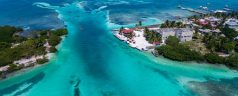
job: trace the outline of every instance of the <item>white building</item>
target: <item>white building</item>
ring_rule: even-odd
[[[173,28],[163,28],[156,30],[156,31],[161,34],[162,38],[162,42],[166,42],[164,41],[170,36],[175,36],[175,32]]]
[[[211,22],[220,22],[221,20],[221,19],[211,16],[212,17],[204,18],[207,20]]]
[[[181,42],[191,41],[193,36],[193,31],[191,29],[187,28],[178,28],[180,29],[175,29],[175,33],[176,35],[175,36],[180,39],[180,43]]]
[[[164,43],[166,39],[170,36],[176,36],[180,41],[181,42],[191,41],[193,36],[193,31],[189,28],[163,28],[156,30],[156,31],[161,34],[162,38],[162,42]]]
[[[228,25],[230,27],[228,28],[236,29],[237,31],[238,27],[238,20],[233,18],[231,18],[227,20],[224,24],[224,25]]]

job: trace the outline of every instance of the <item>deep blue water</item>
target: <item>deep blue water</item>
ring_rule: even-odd
[[[176,9],[177,5],[181,5],[195,8],[210,1],[212,8],[223,8],[226,2],[229,6],[235,8],[238,1],[234,0],[229,2],[222,0],[216,2],[211,0],[196,1],[186,0],[173,0],[169,1],[163,0],[148,0],[141,1],[133,0],[127,1],[117,0],[113,1],[93,0],[81,2],[63,1],[40,1],[46,3],[34,3],[39,1],[13,1],[0,0],[0,4],[10,11],[3,11],[4,15],[1,15],[0,23],[4,25],[7,24],[22,26],[30,26],[33,28],[56,28],[60,26],[67,25],[69,34],[60,45],[59,51],[53,59],[48,64],[28,71],[0,82],[0,95],[7,96],[73,96],[74,92],[74,85],[79,80],[81,81],[79,87],[81,96],[194,96],[199,95],[206,96],[219,96],[216,94],[223,94],[227,96],[233,96],[238,94],[235,90],[237,90],[237,85],[235,77],[238,77],[238,72],[227,68],[223,66],[216,66],[205,64],[189,63],[177,62],[161,58],[154,57],[150,54],[141,52],[131,48],[122,42],[116,39],[109,29],[117,27],[111,23],[123,24],[134,23],[139,19],[152,17],[161,20],[178,15],[185,16],[191,15],[191,13],[182,11]],[[22,17],[22,21],[17,23],[12,21]],[[102,6],[108,6],[106,9],[98,10]],[[17,4],[12,8],[6,5]],[[51,19],[43,17],[51,15]],[[45,8],[40,8],[45,5]],[[217,90],[224,90],[222,91],[215,91]],[[23,20],[25,17],[26,21]]]
[[[122,24],[135,23],[140,20],[148,21],[146,20],[152,17],[163,21],[167,19],[174,19],[175,16],[183,16],[181,17],[192,15],[192,13],[177,9],[177,5],[181,5],[185,7],[195,8],[199,8],[199,6],[207,6],[211,10],[221,9],[228,5],[232,9],[237,10],[238,6],[236,6],[238,2],[237,0],[198,0],[200,1],[194,0],[138,0],[85,0],[82,4],[86,10],[90,10],[95,9],[102,6],[109,6],[105,9],[110,11],[110,18],[112,23]],[[40,8],[33,5],[33,3],[38,2],[45,2],[56,5],[60,6],[77,1],[82,1],[80,0],[0,0],[0,13],[1,11],[0,20],[0,25],[8,25],[25,26],[29,26],[33,29],[52,28],[56,28],[63,27],[63,22],[58,19],[56,14],[53,10],[49,10]],[[146,17],[147,19],[142,19]]]

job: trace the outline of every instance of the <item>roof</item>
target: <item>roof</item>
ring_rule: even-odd
[[[162,32],[178,32],[176,31],[187,32],[192,30],[189,28],[160,28],[162,29],[158,29],[157,31]]]
[[[207,18],[206,19],[212,22],[220,21],[221,20],[215,17],[212,16]]]
[[[179,28],[174,30],[184,32],[190,32],[192,30],[189,28]]]
[[[122,32],[128,34],[126,33],[131,33],[135,30],[131,29],[126,29],[122,30]]]
[[[161,28],[156,31],[158,32],[174,32],[174,28]]]
[[[206,25],[210,23],[206,20],[204,19],[203,19],[199,19],[199,21],[198,22],[203,25]]]
[[[161,44],[161,42],[153,42],[153,44],[157,44],[155,45]]]
[[[224,23],[227,24],[232,26],[233,25],[238,25],[238,20],[236,19],[230,18],[232,19],[229,19]]]

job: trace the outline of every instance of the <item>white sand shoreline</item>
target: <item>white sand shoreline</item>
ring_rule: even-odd
[[[118,31],[113,32],[114,36],[123,41],[127,43],[130,47],[135,48],[141,51],[147,51],[151,49],[150,47],[154,47],[154,45],[149,43],[144,36],[144,30],[142,29],[138,30],[134,30],[133,32],[135,36],[134,35],[132,39],[130,39],[118,33],[120,32]]]

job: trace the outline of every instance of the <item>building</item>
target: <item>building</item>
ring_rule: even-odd
[[[198,24],[204,26],[209,24],[209,21],[205,19],[200,19],[196,22],[198,22]]]
[[[132,38],[134,35],[134,30],[132,29],[126,28],[120,31],[122,32],[118,33],[125,36],[125,37]]]
[[[229,28],[236,29],[237,31],[238,27],[238,20],[233,18],[228,19],[224,24],[225,26],[226,24]]]
[[[212,17],[204,18],[208,21],[209,21],[211,27],[215,28],[216,27],[221,23],[221,19],[211,16]]]
[[[214,28],[215,27],[216,27],[220,24],[221,20],[221,19],[211,16],[212,17],[203,18],[205,19],[200,19],[196,21],[199,25],[204,26],[208,25]]]
[[[211,34],[209,33],[214,34],[218,34],[222,32],[218,29],[214,30],[208,29],[199,29],[198,31],[202,34]]]
[[[163,28],[156,30],[156,31],[161,34],[162,38],[162,42],[164,43],[166,39],[170,36],[176,36],[180,41],[181,42],[191,41],[193,36],[193,31],[189,28]]]
[[[175,29],[175,36],[180,39],[180,43],[181,42],[191,41],[193,36],[193,31],[191,29],[187,28],[178,28],[180,29]]]
[[[175,36],[175,32],[173,28],[163,28],[156,30],[156,31],[161,34],[162,42],[163,42],[170,36]]]
[[[221,20],[221,19],[211,16],[212,17],[204,18],[207,20],[211,22],[220,22]]]

